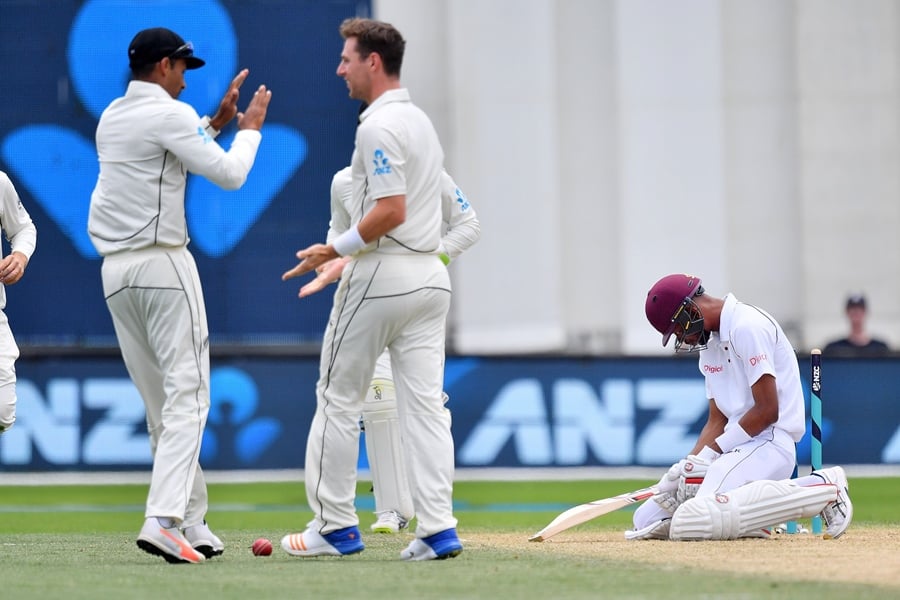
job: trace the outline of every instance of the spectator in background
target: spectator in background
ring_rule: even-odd
[[[870,336],[866,328],[867,306],[865,297],[861,294],[856,294],[848,297],[845,308],[846,314],[850,324],[850,331],[847,337],[831,341],[825,346],[824,355],[840,356],[868,356],[886,353],[889,349],[887,344],[881,340]]]

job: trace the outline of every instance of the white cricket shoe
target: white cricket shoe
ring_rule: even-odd
[[[284,536],[281,541],[281,545],[284,551],[295,556],[309,557],[320,556],[342,556],[360,552],[365,548],[359,529],[355,526],[351,526],[322,535],[314,529],[309,527],[303,532]]]
[[[207,559],[221,555],[224,551],[224,543],[216,535],[212,533],[205,520],[201,524],[184,528],[183,532],[185,537],[194,549],[203,554]]]
[[[164,527],[157,518],[152,517],[146,519],[136,542],[138,547],[152,555],[160,556],[170,563],[199,563],[205,561],[205,556],[193,548],[177,526]]]
[[[408,561],[441,560],[456,557],[463,551],[463,547],[459,539],[455,528],[451,528],[427,537],[414,539],[401,553],[401,560]]]
[[[378,519],[371,526],[371,531],[378,533],[393,534],[398,533],[408,526],[408,521],[401,516],[397,511],[390,510],[377,513]]]
[[[839,465],[831,468],[817,470],[813,473],[823,478],[826,482],[835,485],[837,489],[837,498],[822,510],[821,515],[826,525],[826,529],[822,539],[836,539],[844,533],[852,520],[853,508],[849,495],[849,484],[844,471]]]
[[[624,532],[624,536],[626,540],[642,540],[647,539],[668,540],[671,523],[671,518],[668,517],[654,522],[641,529],[632,529]]]

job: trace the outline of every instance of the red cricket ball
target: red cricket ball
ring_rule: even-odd
[[[258,538],[253,544],[251,548],[252,551],[255,556],[268,556],[272,554],[273,548],[271,541],[265,538]]]

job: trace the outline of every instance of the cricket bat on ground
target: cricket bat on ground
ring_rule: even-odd
[[[528,541],[541,542],[561,532],[603,515],[644,500],[658,493],[658,489],[655,485],[609,498],[601,499],[579,505],[567,510],[559,515],[544,528],[530,537]]]

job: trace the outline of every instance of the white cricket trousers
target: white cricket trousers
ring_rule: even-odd
[[[16,407],[16,390],[15,385],[16,381],[15,362],[19,356],[19,350],[9,325],[8,319],[4,311],[0,309],[0,433],[11,427],[15,423]]]
[[[769,427],[751,440],[720,456],[710,465],[702,483],[698,489],[697,496],[702,496],[728,492],[753,481],[766,480],[780,481],[791,477],[796,461],[795,441],[783,430]],[[663,518],[669,518],[673,515],[650,499],[637,508],[632,519],[635,529],[642,529]]]
[[[354,505],[359,443],[359,421],[367,388],[371,382],[377,358],[387,346],[391,356],[401,432],[417,521],[416,536],[425,537],[456,526],[452,511],[452,490],[454,470],[454,448],[448,411],[444,411],[443,384],[446,320],[452,294],[448,272],[438,256],[373,252],[354,259],[345,270],[335,294],[333,307],[323,341],[319,379],[316,386],[317,406],[307,442],[305,468],[307,500],[315,515],[313,527],[324,533],[359,524]]]
[[[104,293],[126,367],[144,402],[153,462],[153,466],[145,517],[171,517],[186,527],[202,523],[208,507],[207,489],[199,463],[200,447],[210,405],[209,378],[210,371],[207,320],[200,282],[195,262],[188,250],[183,248],[153,248],[107,256],[103,261],[102,274]]]

